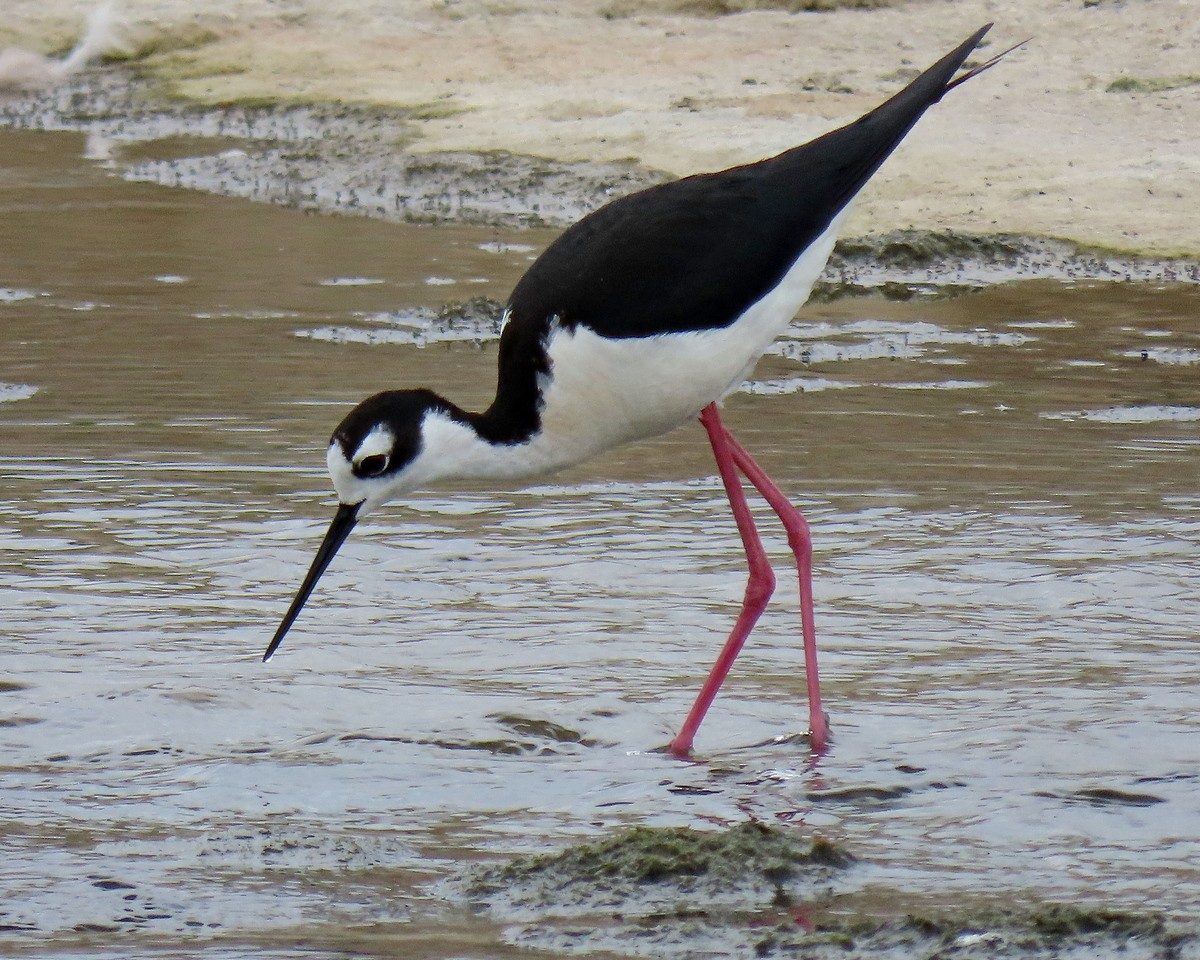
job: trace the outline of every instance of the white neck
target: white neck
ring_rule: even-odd
[[[512,444],[494,444],[482,439],[470,425],[440,413],[429,412],[422,422],[423,449],[404,473],[407,482],[411,477],[412,488],[421,487],[443,480],[468,479],[505,479],[541,475],[569,465],[576,459],[558,460],[550,456],[543,446],[536,442],[536,436],[530,441]]]

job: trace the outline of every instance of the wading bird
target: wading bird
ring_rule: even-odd
[[[510,294],[500,341],[496,398],[483,413],[467,412],[428,389],[385,391],[354,407],[333,433],[326,460],[340,504],[303,583],[262,658],[275,652],[320,577],[358,521],[388,500],[442,480],[477,479],[516,481],[569,467],[618,445],[663,434],[697,416],[706,430],[747,556],[750,574],[743,605],[730,635],[670,749],[677,754],[689,754],[698,727],[774,588],[774,577],[745,500],[743,476],[761,493],[786,528],[798,567],[811,745],[824,750],[829,726],[820,702],[811,585],[811,544],[807,523],[721,422],[717,404],[743,382],[767,347],[785,330],[823,270],[850,202],[929,106],[950,90],[993,65],[1000,55],[955,77],[991,25],[982,28],[890,99],[849,125],[763,161],[668,182],[608,203],[567,229],[537,258]]]

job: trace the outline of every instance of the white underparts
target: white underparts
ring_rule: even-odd
[[[734,391],[752,371],[762,353],[782,333],[808,297],[827,262],[844,214],[844,210],[795,262],[781,281],[727,327],[661,335],[649,338],[606,339],[585,328],[553,330],[549,341],[550,375],[544,387],[541,431],[521,448],[531,470],[550,470],[576,463],[619,444],[665,433],[696,417],[704,407]]]

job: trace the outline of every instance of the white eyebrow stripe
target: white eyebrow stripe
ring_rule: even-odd
[[[352,462],[357,464],[367,457],[381,454],[390,456],[393,449],[395,440],[394,435],[390,429],[383,425],[377,425],[365,436],[353,455]]]

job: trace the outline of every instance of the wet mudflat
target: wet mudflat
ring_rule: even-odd
[[[491,324],[431,320],[445,302],[502,297],[551,232],[400,225],[311,215],[119,180],[81,156],[79,135],[0,132],[0,580],[5,665],[0,686],[0,924],[6,952],[34,955],[300,956],[352,952],[439,957],[516,955],[522,943],[565,954],[729,955],[777,948],[763,927],[1057,901],[1190,921],[1200,900],[1200,696],[1196,681],[1200,527],[1200,289],[1193,285],[1021,282],[946,300],[841,299],[808,308],[727,409],[727,420],[814,523],[818,620],[834,745],[819,761],[806,751],[797,604],[787,577],[700,735],[692,765],[662,754],[733,618],[743,581],[737,538],[698,426],[519,491],[447,489],[416,494],[358,529],[280,653],[266,666],[258,659],[326,524],[332,500],[322,464],[326,436],[350,403],[384,386],[430,384],[470,407],[487,402],[496,355]],[[720,830],[755,818],[808,848],[817,834],[855,858],[822,882],[747,901],[716,924],[695,916],[666,928],[652,902],[629,934],[638,907],[473,906],[469,867],[605,839],[624,826]],[[786,542],[763,514],[777,568],[786,571]]]

